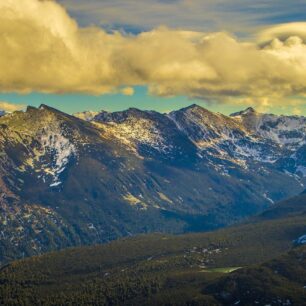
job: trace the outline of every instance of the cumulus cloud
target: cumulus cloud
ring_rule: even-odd
[[[289,38],[290,37],[296,36],[300,38],[305,41],[306,41],[306,22],[293,22],[291,23],[279,24],[268,28],[263,30],[258,34],[258,38],[259,42],[263,43],[268,42],[276,38],[280,39],[281,40],[285,40]]]
[[[0,110],[4,111],[11,112],[24,109],[26,106],[24,105],[20,105],[19,103],[19,105],[4,101],[0,101]]]
[[[28,92],[34,91],[58,93],[73,92],[99,94],[117,92],[129,95],[133,94],[132,86],[147,85],[151,94],[162,96],[170,96],[181,95],[213,101],[221,101],[231,97],[251,97],[260,104],[268,104],[267,99],[274,102],[285,96],[306,94],[306,46],[304,42],[302,32],[287,31],[285,37],[279,34],[283,31],[278,29],[262,32],[262,38],[266,42],[242,42],[227,33],[210,33],[176,30],[162,27],[134,36],[115,32],[110,34],[98,27],[80,27],[67,13],[64,8],[54,1],[22,0],[0,0],[0,91]]]

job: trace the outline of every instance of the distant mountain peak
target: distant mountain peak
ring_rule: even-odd
[[[245,111],[244,109],[244,113],[256,113],[256,110],[252,107],[248,107]]]
[[[26,112],[37,111],[44,110],[57,111],[57,112],[59,111],[47,105],[43,104],[42,103],[39,107],[35,107],[35,106],[28,105],[26,109]]]
[[[195,111],[203,111],[210,112],[210,111],[203,107],[197,104],[194,104],[190,105],[184,108],[180,109],[182,111],[190,110]]]
[[[49,108],[49,106],[44,104],[40,104],[39,109],[42,109]]]
[[[249,107],[244,110],[230,114],[231,117],[242,116],[253,114],[256,114],[257,113],[255,109],[253,107]]]
[[[133,108],[129,108],[127,111],[119,112],[117,113],[125,113],[129,116],[133,116],[140,117],[138,116],[142,117],[149,113],[150,112],[146,110],[142,110],[137,108],[131,107]]]
[[[36,111],[38,109],[36,107],[29,105],[28,105],[26,109],[26,112],[32,111]]]
[[[130,109],[129,107],[127,111],[134,112],[146,112],[135,107],[130,107]]]
[[[59,110],[45,104],[41,104],[38,109],[41,110],[47,110],[53,112],[62,112],[60,111]]]
[[[68,116],[67,115],[67,114],[60,111],[55,108],[49,106],[44,104],[42,104],[38,107],[28,105],[25,112],[23,113],[26,115],[37,116],[38,118],[47,117],[51,115],[57,115],[55,116],[62,115]]]
[[[135,119],[135,120],[140,119],[146,119],[150,120],[155,119],[163,117],[164,115],[158,112],[154,111],[147,110],[143,110],[136,108],[129,108],[129,109],[121,111],[112,112],[102,111],[97,114],[91,121],[105,122],[103,123],[109,122],[122,123],[126,121],[126,120]]]
[[[203,108],[197,104],[193,103],[195,104],[192,104],[186,107],[186,109]]]
[[[95,117],[96,116],[100,113],[99,112],[91,111],[85,111],[83,112],[78,112],[73,114],[73,116],[86,121],[92,121]]]

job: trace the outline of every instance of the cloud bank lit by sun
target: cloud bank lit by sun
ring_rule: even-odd
[[[118,92],[128,95],[133,95],[133,86],[148,86],[150,94],[161,96],[173,96],[180,95],[212,101],[225,101],[229,99],[238,99],[250,98],[259,104],[270,103],[278,103],[286,96],[305,96],[306,90],[306,23],[283,24],[266,29],[259,33],[255,41],[242,41],[225,32],[208,33],[178,30],[162,27],[135,35],[127,35],[117,32],[109,33],[98,27],[80,27],[61,5],[53,1],[23,0],[0,0],[0,91],[25,93],[34,91],[48,93],[80,93],[101,94]]]

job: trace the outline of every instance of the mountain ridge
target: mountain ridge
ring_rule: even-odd
[[[88,121],[77,118],[42,104],[40,108],[29,107],[25,112],[19,111],[0,118],[0,208],[2,213],[0,217],[0,231],[3,237],[0,244],[1,262],[9,260],[72,246],[105,242],[125,236],[154,232],[181,233],[192,231],[210,230],[232,224],[261,211],[278,201],[301,192],[305,181],[304,174],[296,172],[298,166],[302,167],[306,165],[303,152],[304,147],[283,147],[269,139],[265,139],[247,130],[240,121],[220,114],[214,114],[195,105],[169,114],[131,109],[123,112],[103,113]],[[302,127],[299,136],[304,135]]]

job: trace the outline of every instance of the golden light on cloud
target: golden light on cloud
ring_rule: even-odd
[[[132,87],[126,87],[122,89],[121,92],[123,95],[129,96],[133,96],[134,94],[134,88]]]
[[[306,45],[304,41],[304,24],[300,23],[275,27],[262,32],[260,42],[242,42],[227,33],[208,33],[173,30],[161,27],[135,36],[118,33],[107,33],[102,28],[92,27],[82,28],[68,15],[64,8],[54,1],[22,0],[0,0],[0,82],[0,92],[29,92],[34,91],[52,93],[72,92],[98,94],[117,92],[127,95],[134,95],[133,86],[147,85],[151,94],[162,96],[182,95],[209,100],[223,100],[227,97],[245,97],[252,98],[256,101],[264,101],[269,98],[269,103],[277,103],[281,97],[306,94]],[[260,46],[263,40],[268,41],[264,47]]]
[[[283,40],[287,39],[287,38],[295,36],[301,38],[302,40],[306,40],[306,22],[290,22],[292,23],[279,24],[265,29],[258,34],[258,41],[262,43],[264,42],[268,42],[276,38]]]
[[[294,107],[292,111],[293,114],[299,116],[302,114],[302,110],[300,108],[296,107]]]
[[[0,110],[6,111],[9,112],[13,112],[15,111],[24,109],[27,106],[23,105],[19,105],[4,101],[0,101]]]

